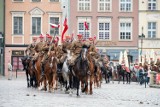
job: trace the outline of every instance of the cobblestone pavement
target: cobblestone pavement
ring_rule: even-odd
[[[160,89],[152,88],[146,87],[148,88],[144,88],[144,86],[140,86],[133,82],[129,85],[130,84],[118,84],[116,81],[113,85],[112,83],[108,84],[102,83],[102,88],[96,89],[94,89],[94,91],[93,95],[88,95],[82,94],[81,97],[76,98],[76,93],[74,90],[74,95],[70,96],[59,90],[58,89],[55,93],[51,93],[43,91],[38,91],[37,89],[31,88],[27,88],[26,85],[26,81],[25,77],[19,77],[16,79],[8,80],[4,77],[0,76],[0,107],[52,107],[160,107]]]

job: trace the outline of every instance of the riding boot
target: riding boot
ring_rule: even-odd
[[[45,75],[44,74],[44,65],[45,64],[41,63],[41,76]]]

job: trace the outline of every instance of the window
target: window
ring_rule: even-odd
[[[90,11],[91,9],[91,0],[78,0],[78,10],[81,11]]]
[[[156,36],[156,22],[148,22],[148,38],[155,38]]]
[[[13,30],[14,28],[13,33],[14,34],[18,35],[16,34],[22,34],[23,32],[23,28],[22,19],[23,21],[22,17],[14,17],[13,20],[14,20],[13,25]]]
[[[120,11],[124,12],[128,12],[132,11],[132,0],[120,0]]]
[[[108,22],[101,23],[100,21],[99,26],[99,31],[98,32],[99,36],[99,40],[104,40],[105,39],[109,40],[110,38],[110,23]]]
[[[57,35],[58,34],[59,36],[59,28],[54,28],[50,27],[50,34],[53,35]],[[59,22],[59,17],[50,17],[50,23],[57,24],[58,26]]]
[[[23,2],[23,0],[12,0],[15,2]]]
[[[24,56],[13,56],[12,59],[13,71],[19,70],[23,70],[22,60],[20,59]]]
[[[32,33],[33,35],[37,35],[41,34],[41,17],[32,17]]]
[[[90,36],[90,25],[91,24],[87,23],[89,27],[89,30],[85,30],[84,22],[79,22],[78,25],[78,34],[82,34],[83,35],[83,39],[88,39]]]
[[[132,27],[131,23],[127,22],[121,22],[120,25],[120,40],[131,40],[131,35],[132,37],[131,31],[132,33]]]
[[[99,11],[111,11],[111,0],[99,0],[99,5],[98,3],[99,7]]]
[[[148,0],[148,10],[156,10],[156,0]]]
[[[50,2],[59,2],[59,0],[50,0]]]
[[[32,2],[41,2],[41,0],[32,0]]]

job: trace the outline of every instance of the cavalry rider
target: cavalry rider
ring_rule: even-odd
[[[72,44],[71,48],[71,52],[73,52],[73,55],[71,60],[71,64],[69,65],[74,65],[75,63],[75,61],[80,54],[81,50],[82,50],[83,42],[82,41],[83,37],[80,33],[79,35],[76,36],[78,36],[78,40],[73,43]]]
[[[154,65],[159,66],[160,66],[160,58],[158,58],[156,64]]]
[[[64,60],[67,55],[67,50],[71,50],[72,44],[71,39],[70,41],[70,36],[66,36],[66,39],[63,43],[62,47],[63,55],[60,60],[61,63],[65,61]]]
[[[90,46],[88,50],[92,56],[92,58],[93,58],[95,63],[97,63],[97,61],[99,57],[99,55],[94,44],[94,42],[93,38],[88,38],[89,40]]]
[[[35,53],[35,50],[34,49],[36,44],[37,38],[32,38],[33,40],[33,42],[29,45],[25,51],[26,56],[33,57]],[[29,52],[29,53],[28,54],[28,52]]]
[[[35,62],[37,59],[39,55],[42,50],[42,48],[44,44],[44,36],[41,34],[39,37],[40,41],[36,44],[34,49],[35,49],[36,52],[35,55],[32,60],[33,66],[34,68]]]
[[[46,40],[47,39],[45,43],[42,47],[42,52],[44,55],[41,62],[41,74],[43,77],[44,73],[44,66],[45,62],[48,57],[48,53],[51,42],[52,38],[53,37],[48,34],[46,34],[46,38],[47,36]]]

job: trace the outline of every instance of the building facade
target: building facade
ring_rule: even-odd
[[[4,19],[5,14],[4,16],[4,11],[5,7],[4,9],[5,4],[4,6],[5,0],[0,0],[0,74],[3,75],[4,75],[4,62],[3,64],[4,60],[4,34],[5,36],[4,29],[4,21],[5,17]]]
[[[5,49],[5,73],[7,76],[7,62],[10,60],[13,66],[13,70],[22,70],[21,56],[22,57],[25,55],[24,51],[28,45],[29,44],[32,42],[33,38],[38,37],[41,33],[45,34],[47,32],[53,36],[55,36],[53,35],[59,36],[62,29],[63,28],[56,28],[54,29],[50,27],[49,22],[56,24],[61,24],[62,22],[62,15],[61,2],[58,0],[6,0],[6,9],[5,13],[6,17],[5,28],[6,35],[5,44],[6,42]]]
[[[139,49],[140,57],[141,57],[142,54],[142,62],[143,60],[144,62],[144,58],[149,57],[154,57],[155,62],[156,60],[156,59],[160,57],[160,29],[159,31],[160,23],[160,0],[139,0],[139,30],[139,34],[141,37],[142,33],[146,36],[145,37],[141,38],[139,38]],[[141,39],[144,41],[141,43]],[[141,51],[142,49],[142,53]]]
[[[70,27],[70,34],[72,30],[73,31],[77,34],[83,34],[83,37],[86,38],[96,35],[97,39],[97,47],[102,53],[107,55],[111,61],[118,61],[119,57],[121,51],[127,50],[129,57],[129,61],[131,62],[135,61],[138,57],[138,5],[138,0],[70,0],[69,4],[70,6]],[[87,22],[89,26],[89,30],[85,30],[84,26],[84,22]]]

